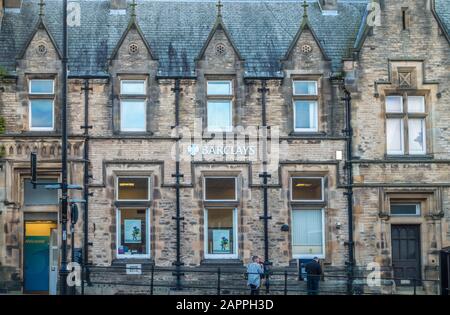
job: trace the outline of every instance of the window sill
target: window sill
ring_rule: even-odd
[[[154,133],[150,131],[145,131],[141,132],[133,131],[128,132],[124,131],[118,131],[114,132],[114,135],[125,138],[130,137],[130,138],[139,137],[145,137],[152,136]]]
[[[304,138],[313,137],[325,137],[327,136],[326,132],[314,131],[293,131],[289,133],[288,136],[293,137],[300,137],[298,138],[306,137]]]
[[[134,258],[128,257],[126,258],[116,258],[112,261],[111,265],[114,266],[124,266],[124,267],[128,264],[133,264],[150,265],[150,266],[155,264],[154,260],[151,258]]]
[[[214,259],[208,258],[207,259],[203,259],[200,263],[201,266],[221,267],[243,267],[244,265],[242,260],[233,258],[234,259],[224,259],[222,258],[218,259]]]
[[[115,201],[114,204],[117,207],[149,207],[152,205],[152,201]]]
[[[403,154],[405,155],[399,155],[385,154],[385,159],[388,160],[431,160],[435,157],[434,156],[433,154],[415,155],[409,155]]]

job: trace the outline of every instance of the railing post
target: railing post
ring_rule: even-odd
[[[217,295],[220,295],[221,291],[221,286],[220,288],[221,280],[221,269],[219,266],[217,272],[218,272],[217,285]]]
[[[154,287],[154,266],[152,263],[151,268],[151,275],[150,290],[150,295],[153,295]]]
[[[284,272],[284,295],[287,295],[287,277],[288,275],[286,269]]]
[[[414,277],[413,281],[414,291],[414,295],[416,295],[416,280]]]

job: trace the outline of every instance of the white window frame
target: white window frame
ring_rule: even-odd
[[[294,111],[293,119],[294,131],[297,132],[317,132],[318,130],[318,121],[319,111],[318,104],[318,100],[300,100],[298,99],[293,101],[293,113]],[[314,118],[315,122],[315,128],[297,128],[296,125],[296,114],[297,116],[296,107],[296,102],[314,102],[316,106],[315,114],[316,114]]]
[[[29,130],[32,131],[53,131],[55,126],[55,108],[54,99],[49,99],[51,98],[47,99],[30,99],[28,109],[29,107]],[[51,100],[52,102],[52,126],[50,127],[33,127],[32,124],[32,118],[33,120],[32,113],[32,104],[30,103],[35,100]]]
[[[233,250],[234,254],[209,254],[208,251],[208,211],[210,210],[214,211],[214,208],[204,208],[204,259],[238,259],[239,255],[238,254],[239,245],[238,242],[238,225],[237,208],[233,208]],[[223,207],[227,210],[228,208]]]
[[[131,99],[121,99],[120,102],[120,131],[123,132],[145,132],[147,129],[147,118],[146,120],[147,114],[147,103],[145,99],[133,99],[129,98]],[[126,102],[133,102],[142,101],[142,103],[144,103],[145,112],[144,123],[144,127],[142,128],[124,128],[123,125],[122,115],[123,111],[123,104],[124,100]]]
[[[145,79],[135,79],[137,80],[131,79],[122,79],[124,80],[120,80],[120,95],[126,95],[124,96],[132,95],[143,96],[147,95],[146,90],[147,83],[146,85],[147,80]],[[142,94],[130,93],[132,94],[126,93],[122,93],[123,89],[123,85],[124,83],[128,83],[131,82],[140,82],[143,84],[144,90]]]
[[[151,201],[151,184],[152,184],[150,176],[138,176],[130,175],[132,176],[122,175],[118,175],[120,176],[116,176],[115,184],[116,190],[115,197],[116,201],[129,202],[146,202]],[[147,178],[148,182],[148,199],[119,199],[119,178]]]
[[[233,80],[208,80],[207,82],[207,95],[210,96],[232,96],[233,94]],[[209,84],[211,83],[225,83],[229,84],[230,88],[230,90],[229,94],[211,94],[208,92],[209,90]]]
[[[410,216],[411,217],[420,216],[421,214],[421,205],[420,203],[410,202],[396,202],[390,204],[389,212],[391,216],[396,217],[406,217]],[[391,211],[392,204],[393,205],[415,205],[416,207],[416,213],[414,214],[393,214]]]
[[[386,118],[386,133],[385,131],[386,137],[386,151],[388,155],[404,155],[405,153],[405,147],[404,128],[404,119],[402,118]],[[391,119],[394,120],[400,120],[401,125],[400,128],[400,136],[401,150],[399,151],[389,151],[387,147],[388,138],[387,127],[387,121]]]
[[[318,96],[318,81],[316,80],[293,80],[292,83],[293,95],[296,96]],[[311,83],[311,82],[315,84],[315,93],[313,94],[299,94],[295,93],[295,84],[296,82],[300,82]]]
[[[28,86],[29,84],[29,90],[28,88],[29,94],[36,95],[53,95],[55,92],[55,80],[53,79],[29,79]],[[32,92],[31,89],[32,81],[52,81],[52,89],[51,93],[45,93],[47,92],[42,93]]]
[[[150,208],[130,207],[117,207],[116,210],[116,259],[134,259],[151,258],[151,233],[150,222],[151,222],[150,217]],[[146,212],[146,227],[147,225],[146,234],[147,232],[146,239],[146,248],[147,254],[139,254],[135,255],[127,254],[119,254],[119,246],[124,244],[120,244],[121,234],[121,210],[133,209],[132,210],[139,209],[143,210],[144,208]]]
[[[207,101],[207,116],[208,114],[210,101],[211,103],[218,102],[229,102],[230,106],[229,118],[231,123],[229,126],[223,127],[213,128],[216,127],[218,126],[210,126],[209,123],[210,123],[208,119],[207,120],[207,125],[208,123],[207,130],[209,132],[231,132],[233,129],[233,101],[231,100],[227,100],[211,99]]]
[[[388,95],[386,96],[385,105],[385,109],[386,113],[391,114],[403,114],[404,112],[404,100],[403,95]],[[400,102],[401,106],[400,111],[388,111],[387,103],[387,99],[390,98],[398,98],[402,101]]]
[[[324,181],[324,177],[316,176],[291,176],[290,179],[290,201],[293,202],[324,202],[325,200]],[[319,179],[321,180],[321,199],[319,200],[305,200],[293,199],[293,179],[298,179],[296,178],[304,179],[302,178]]]
[[[238,200],[238,188],[237,176],[204,176],[203,179],[203,201],[210,202],[237,202]],[[206,179],[210,179],[209,178],[217,179],[226,178],[233,178],[235,181],[235,199],[231,200],[231,199],[218,200],[214,199],[206,199]]]
[[[423,125],[422,133],[423,149],[422,151],[412,151],[409,144],[410,139],[409,138],[411,135],[410,130],[410,126],[408,125],[408,133],[409,131],[407,142],[408,140],[409,154],[410,155],[425,155],[426,153],[427,144],[426,141],[426,118],[409,118],[408,120],[408,124],[410,120],[420,120]]]
[[[326,255],[326,251],[325,226],[325,213],[324,208],[316,208],[313,207],[309,208],[305,208],[297,209],[295,208],[291,210],[291,222],[294,222],[293,213],[293,211],[311,210],[320,211],[321,211],[322,219],[322,253],[320,254],[294,254],[293,251],[294,242],[293,244],[294,237],[294,234],[292,230],[291,235],[291,242],[292,258],[295,259],[312,259],[315,257],[317,257],[321,259],[325,259]],[[294,224],[292,224],[293,228]]]

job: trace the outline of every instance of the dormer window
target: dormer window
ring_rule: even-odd
[[[147,128],[146,123],[146,80],[122,80],[120,87],[120,130],[123,132],[145,132]]]
[[[207,128],[208,132],[230,132],[233,128],[233,95],[232,80],[228,80],[224,81],[207,81]]]
[[[317,81],[298,80],[293,82],[293,105],[294,127],[295,132],[318,132],[318,92]]]
[[[32,131],[50,131],[54,130],[54,79],[33,79],[29,81],[29,129]]]

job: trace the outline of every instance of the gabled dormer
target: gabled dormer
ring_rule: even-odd
[[[301,24],[282,61],[285,64],[285,68],[300,69],[310,68],[321,69],[325,67],[325,63],[331,60],[328,56],[320,40],[316,34],[309,20],[307,10],[308,5],[305,0],[303,5],[304,9],[304,12]]]
[[[137,21],[134,6],[136,4],[132,4],[133,7],[130,20],[120,39],[113,50],[109,59],[111,63],[117,60],[131,61],[134,65],[151,60],[158,60],[155,54],[152,50],[141,29]],[[128,66],[132,66],[131,64]]]
[[[222,13],[221,9],[222,5],[220,0],[217,5],[218,8],[216,20],[211,30],[196,59],[196,63],[203,62],[203,67],[209,69],[214,68],[226,70],[235,70],[244,59],[243,58],[225,25],[222,17]]]
[[[112,133],[126,136],[133,134],[145,135],[151,134],[153,129],[157,129],[158,121],[154,118],[157,116],[155,112],[158,103],[158,99],[152,96],[157,95],[158,87],[156,83],[156,75],[158,67],[157,57],[152,50],[141,29],[137,21],[136,14],[136,1],[134,0],[130,5],[131,9],[131,13],[129,22],[120,39],[116,45],[110,57],[109,71],[111,76],[111,88],[114,95],[112,102],[113,114]]]
[[[22,68],[26,67],[26,63],[32,64],[34,68],[39,68],[39,72],[47,72],[51,69],[56,69],[60,63],[62,58],[62,54],[53,36],[46,25],[44,18],[44,8],[45,4],[42,0],[39,4],[40,7],[38,20],[28,39],[17,57],[18,62],[22,64],[18,66]]]

